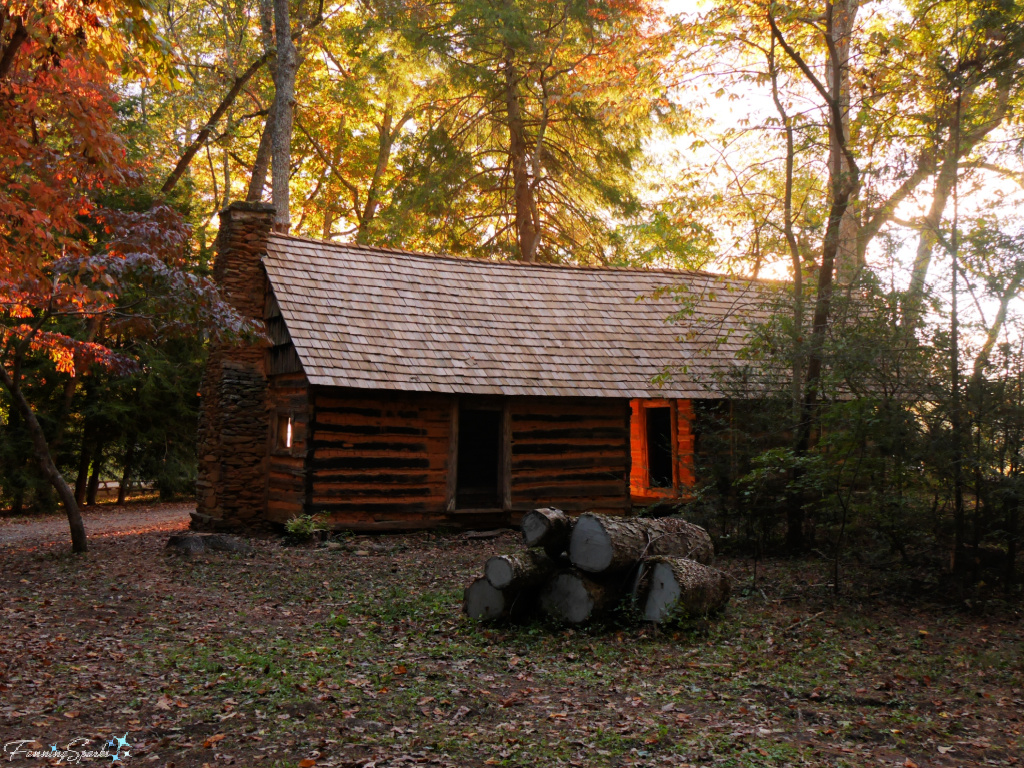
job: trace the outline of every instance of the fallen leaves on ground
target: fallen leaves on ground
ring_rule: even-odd
[[[0,581],[0,614],[6,631],[0,654],[0,727],[5,739],[32,739],[47,744],[126,736],[133,758],[151,766],[244,766],[368,768],[494,765],[520,766],[853,765],[925,766],[1022,765],[1022,621],[1012,607],[994,608],[979,617],[943,606],[871,598],[871,586],[838,602],[802,585],[815,584],[815,563],[761,562],[758,589],[750,589],[747,561],[723,559],[739,586],[725,616],[679,629],[569,630],[538,623],[520,627],[484,627],[461,616],[460,593],[489,555],[519,547],[512,531],[484,541],[443,534],[344,538],[340,548],[286,548],[276,540],[256,541],[257,556],[208,555],[190,559],[165,554],[166,530],[131,530],[95,539],[87,557],[70,556],[65,545],[8,545]]]

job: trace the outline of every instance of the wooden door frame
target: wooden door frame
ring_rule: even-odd
[[[455,513],[465,511],[511,511],[511,459],[511,411],[508,397],[492,396],[469,396],[454,396],[450,408],[450,425],[445,508],[448,513]],[[457,505],[459,412],[464,407],[470,410],[484,410],[497,411],[501,413],[499,440],[498,492],[499,506],[485,510],[459,509]]]

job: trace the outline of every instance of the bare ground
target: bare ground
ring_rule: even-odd
[[[538,622],[522,627],[481,627],[461,616],[460,593],[491,553],[515,550],[520,544],[512,531],[482,542],[455,533],[344,538],[341,549],[283,547],[277,540],[254,541],[256,556],[215,555],[190,559],[164,553],[167,532],[185,527],[187,506],[104,512],[88,524],[94,535],[88,555],[72,556],[56,521],[0,525],[5,544],[0,550],[0,743],[65,747],[72,739],[91,739],[94,750],[116,734],[131,744],[123,763],[177,768],[235,766],[390,768],[413,765],[462,766],[905,766],[1024,766],[1024,624],[1019,608],[992,603],[984,608],[900,602],[877,590],[868,573],[848,575],[857,588],[839,600],[822,588],[822,564],[778,561],[762,564],[757,587],[751,585],[749,562],[729,558],[720,563],[735,579],[736,591],[724,617],[667,631],[634,622],[573,631]],[[38,766],[61,762],[16,756],[3,764]]]
[[[132,536],[150,532],[171,532],[186,529],[189,523],[189,512],[195,509],[195,505],[191,503],[173,504],[131,504],[122,506],[106,505],[83,509],[82,514],[88,536],[92,539],[98,538]],[[62,513],[38,517],[0,518],[0,547],[25,546],[58,547],[68,542],[70,537],[67,520]]]

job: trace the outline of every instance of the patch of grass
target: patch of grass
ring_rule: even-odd
[[[659,766],[708,765],[761,766],[903,764],[972,765],[984,755],[1011,756],[1020,752],[1021,622],[1013,612],[981,618],[925,606],[903,607],[852,595],[839,600],[807,587],[806,562],[763,562],[759,589],[736,592],[724,617],[668,630],[637,623],[566,630],[542,621],[520,626],[482,626],[461,615],[461,592],[491,553],[518,547],[512,536],[480,544],[432,533],[398,537],[352,537],[345,550],[283,548],[276,542],[260,542],[257,558],[165,558],[157,537],[95,545],[87,560],[16,555],[2,577],[17,663],[0,667],[10,706],[28,718],[51,717],[54,729],[125,727],[156,766],[216,764],[215,754],[231,755],[237,764],[294,766],[312,754],[320,766],[352,766],[375,761],[382,768],[403,754],[444,766]],[[936,744],[956,744],[956,761],[936,760]],[[725,560],[741,581],[747,564]],[[46,680],[47,695],[28,682]]]

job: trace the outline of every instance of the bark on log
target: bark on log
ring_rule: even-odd
[[[592,574],[629,568],[646,556],[686,557],[704,564],[711,564],[714,554],[710,536],[703,528],[677,518],[642,519],[638,518],[616,518],[587,512],[576,521],[569,543],[569,554],[573,565]]]
[[[571,624],[581,624],[608,611],[618,603],[624,592],[610,584],[600,584],[575,571],[562,572],[550,580],[542,591],[540,597],[540,606],[545,613],[558,621]]]
[[[707,615],[723,609],[729,597],[730,585],[727,574],[685,558],[660,556],[645,559],[636,591],[637,604],[641,609],[646,620],[658,623],[667,623],[687,618]]]
[[[491,557],[485,564],[485,578],[496,589],[518,589],[541,586],[557,569],[557,563],[539,551],[528,551],[528,552]]]
[[[500,590],[495,588],[484,578],[478,578],[464,591],[463,611],[472,618],[481,621],[493,621],[505,618],[516,618],[527,614],[533,606],[536,592],[532,593],[528,590]]]
[[[553,508],[542,508],[530,511],[523,517],[521,525],[524,541],[527,547],[541,546],[550,557],[555,559],[567,549],[574,522],[561,510]]]

